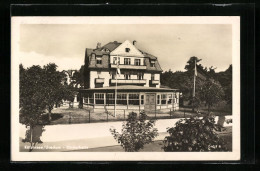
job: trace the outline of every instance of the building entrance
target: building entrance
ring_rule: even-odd
[[[156,103],[156,95],[154,94],[146,94],[145,109],[145,111],[148,111],[155,110],[156,105],[155,101]]]

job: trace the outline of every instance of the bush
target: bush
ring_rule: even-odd
[[[143,110],[140,114],[140,116],[138,120],[137,114],[133,112],[129,113],[128,118],[126,123],[124,122],[122,126],[122,135],[115,131],[117,130],[111,128],[110,131],[111,133],[118,142],[124,149],[127,152],[136,152],[143,148],[145,144],[147,144],[151,143],[156,136],[158,136],[158,130],[155,128],[153,128],[155,124],[155,120],[150,120],[148,121],[146,120],[147,116]]]
[[[218,127],[215,123],[215,119],[214,116],[206,116],[201,119],[197,117],[192,117],[188,119],[184,119],[179,120],[176,124],[176,127],[168,128],[167,131],[170,135],[171,136],[166,136],[163,142],[164,142],[164,148],[163,146],[164,151],[227,151],[226,143],[223,139],[219,138],[216,132],[214,131],[216,131]]]

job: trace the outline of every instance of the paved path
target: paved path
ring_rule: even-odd
[[[109,130],[112,127],[119,131],[121,130],[122,124],[124,122],[107,122],[105,123],[104,122],[100,123],[74,124],[68,125],[51,125],[45,126],[45,130],[42,134],[41,140],[45,143],[36,145],[45,149],[43,151],[65,151],[81,149],[102,147],[106,146],[119,145],[114,139],[111,134]],[[167,135],[166,131],[167,127],[173,127],[179,119],[165,119],[163,120],[157,120],[155,127],[158,129],[159,135],[155,140],[163,140],[166,135]],[[20,131],[19,133],[20,139],[24,138],[26,129],[24,125],[20,125]],[[20,143],[20,149],[24,149],[24,147],[29,145],[29,143]],[[224,124],[224,126],[232,126],[232,124],[227,124],[229,125]],[[225,117],[230,119],[231,117]],[[43,149],[39,149],[40,152]],[[216,122],[218,119],[216,117]],[[50,149],[52,147],[55,149]]]

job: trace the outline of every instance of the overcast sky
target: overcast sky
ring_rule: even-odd
[[[123,42],[127,40],[131,41],[136,40],[137,42],[136,47],[158,57],[159,63],[164,71],[170,69],[173,71],[179,70],[183,71],[187,61],[192,56],[196,56],[202,60],[200,63],[204,66],[210,67],[211,66],[217,67],[216,71],[225,71],[232,62],[232,25],[217,24],[206,25],[170,24],[152,25],[148,24],[128,25],[124,25],[108,24],[110,25],[94,24],[74,25],[62,24],[57,25],[51,24],[22,24],[20,32],[20,62],[26,67],[33,65],[44,65],[50,62],[55,62],[58,66],[58,70],[71,69],[79,69],[82,64],[84,66],[85,48],[95,48],[98,41],[103,45],[109,42],[114,41]]]

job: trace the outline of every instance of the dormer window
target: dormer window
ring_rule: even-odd
[[[150,62],[150,66],[153,67],[155,67],[155,60],[151,60]]]
[[[102,57],[97,57],[96,60],[96,64],[102,64]]]
[[[125,48],[125,52],[129,52],[130,50],[130,48]]]

